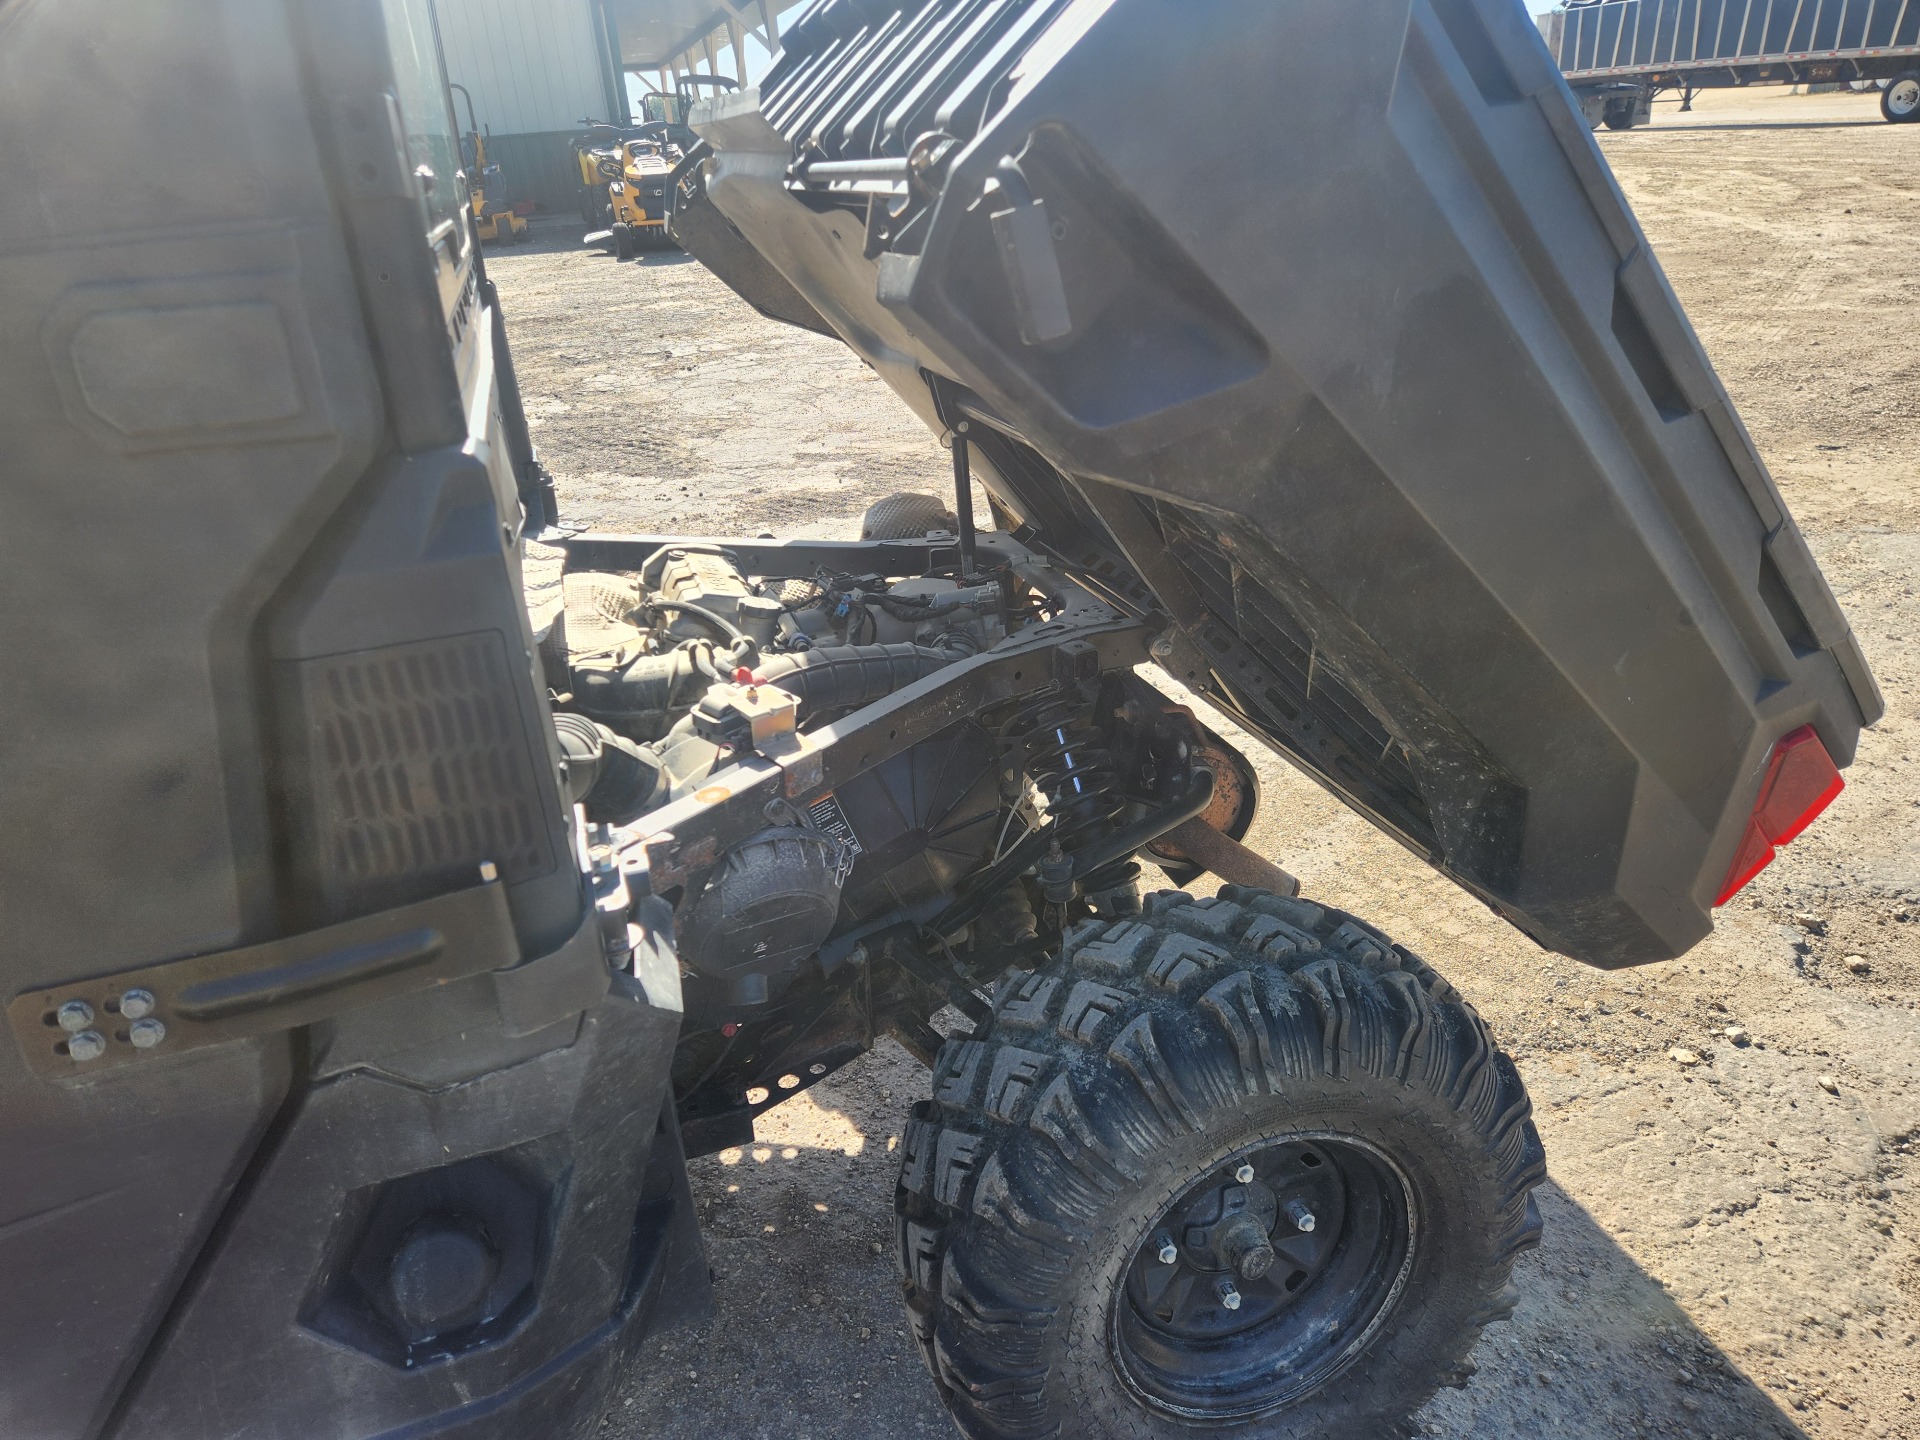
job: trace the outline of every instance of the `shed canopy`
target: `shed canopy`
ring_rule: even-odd
[[[618,28],[622,66],[629,69],[656,69],[675,61],[733,20],[758,31],[764,25],[759,0],[737,0],[730,6],[710,0],[608,0],[607,11]],[[790,8],[795,0],[782,0],[770,7],[777,12]]]

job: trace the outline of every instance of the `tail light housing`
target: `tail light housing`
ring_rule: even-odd
[[[1724,905],[1773,861],[1779,849],[1800,835],[1841,794],[1846,782],[1810,724],[1789,734],[1775,745],[1756,803],[1715,907]]]

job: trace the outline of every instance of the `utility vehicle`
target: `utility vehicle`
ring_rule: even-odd
[[[955,491],[877,508],[859,541],[565,533],[564,616],[537,637],[522,596],[521,545],[560,519],[526,426],[500,300],[477,246],[427,0],[0,2],[0,149],[30,182],[0,193],[0,433],[8,446],[0,563],[14,620],[0,744],[0,1434],[126,1440],[587,1436],[642,1337],[710,1307],[686,1158],[748,1141],[757,1116],[893,1035],[932,1070],[902,1143],[895,1234],[908,1317],[943,1401],[969,1437],[1400,1435],[1434,1387],[1465,1382],[1479,1330],[1508,1313],[1545,1163],[1519,1075],[1461,991],[1368,922],[1300,896],[1282,862],[1242,845],[1260,795],[1252,766],[1163,684],[1177,680],[1551,951],[1610,968],[1674,958],[1709,934],[1713,910],[1828,804],[1880,699],[1853,637],[1524,10],[1509,0],[822,0],[795,23],[765,84],[700,106],[679,233],[753,304],[852,345],[949,448]],[[140,128],[144,165],[109,190],[67,164],[69,94],[82,73]],[[1207,124],[1139,125],[1156,86]]]

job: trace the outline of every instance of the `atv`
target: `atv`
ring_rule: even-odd
[[[1505,0],[1215,4],[821,0],[793,25],[763,86],[702,103],[675,222],[696,256],[763,312],[844,340],[920,415],[951,458],[952,496],[896,495],[845,541],[564,532],[521,405],[504,314],[456,187],[458,136],[422,0],[280,0],[232,17],[185,1],[137,33],[78,0],[5,12],[0,125],[24,154],[63,144],[61,58],[83,51],[153,142],[137,214],[56,165],[0,200],[11,367],[0,410],[13,459],[0,557],[23,625],[0,703],[6,1045],[1,1045],[0,1412],[20,1435],[590,1435],[639,1340],[711,1307],[686,1158],[749,1142],[758,1117],[893,1036],[931,1070],[904,1129],[893,1229],[910,1330],[958,1427],[971,1438],[1399,1435],[1436,1387],[1466,1383],[1480,1330],[1511,1312],[1545,1161],[1518,1072],[1465,996],[1398,938],[1310,897],[1245,840],[1261,797],[1254,767],[1178,695],[1195,694],[1548,949],[1603,968],[1670,960],[1831,801],[1880,700],[1859,648],[1526,14]],[[520,582],[523,541],[552,528],[564,549],[561,616],[536,636]],[[1222,99],[1208,143],[1136,121],[1150,87]]]

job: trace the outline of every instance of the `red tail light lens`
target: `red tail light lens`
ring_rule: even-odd
[[[1772,862],[1778,850],[1801,834],[1840,795],[1846,783],[1811,725],[1785,736],[1774,749],[1755,807],[1716,906],[1724,905]]]

